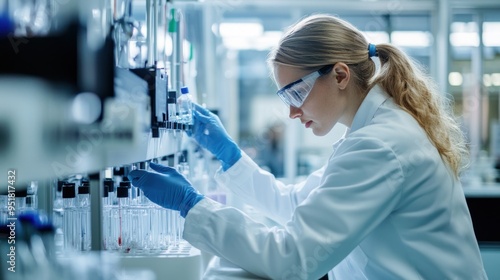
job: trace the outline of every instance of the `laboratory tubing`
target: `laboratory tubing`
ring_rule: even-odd
[[[85,251],[90,250],[91,243],[90,226],[90,186],[88,181],[82,181],[81,185],[78,188],[78,195],[77,218],[76,224],[77,226],[77,233],[76,231],[77,239],[77,246],[80,251]]]
[[[76,243],[77,239],[75,227],[76,220],[75,209],[76,204],[75,201],[76,196],[75,193],[75,183],[64,183],[62,187],[63,213],[63,224],[64,246],[64,250],[68,251],[72,251],[77,249]]]
[[[193,112],[193,101],[192,96],[189,92],[189,91],[188,87],[182,87],[181,90],[181,95],[178,99],[177,102],[179,109],[179,121],[183,124],[187,125],[191,125],[193,124],[193,120],[192,116]]]

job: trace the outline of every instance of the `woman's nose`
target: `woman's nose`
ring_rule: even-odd
[[[302,116],[302,112],[301,109],[293,106],[288,107],[290,108],[289,112],[289,116],[291,119],[300,118],[298,117]]]

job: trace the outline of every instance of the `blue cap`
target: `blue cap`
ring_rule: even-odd
[[[188,87],[182,87],[181,89],[181,93],[184,94],[190,93],[189,92],[189,91]]]
[[[4,13],[0,12],[0,37],[5,37],[9,35],[10,33],[14,32],[15,28],[14,22],[10,19],[7,13]]]

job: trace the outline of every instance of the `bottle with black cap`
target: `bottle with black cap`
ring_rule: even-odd
[[[175,91],[170,91],[168,92],[167,101],[167,121],[170,122],[170,127],[168,127],[169,124],[167,123],[167,128],[172,128],[173,123],[178,121],[177,120],[177,92]]]
[[[54,197],[53,206],[54,212],[61,212],[63,207],[62,192],[62,188],[66,181],[62,180],[57,180],[55,184],[53,189],[54,191]]]
[[[110,192],[113,192],[114,194],[114,183],[113,179],[109,178],[105,178],[105,179],[103,183],[104,188],[103,193],[103,198],[102,196],[103,202],[103,206],[108,206],[112,205],[110,198]]]
[[[127,169],[125,166],[121,166],[119,167],[115,167],[113,171],[113,176],[112,178],[114,182],[114,191],[115,192],[111,193],[112,191],[110,188],[110,197],[112,197],[112,202],[115,206],[117,204],[116,193],[117,193],[117,189],[120,185],[120,182],[124,180],[128,180],[127,176],[126,175],[128,174]],[[113,197],[114,194],[114,199]]]
[[[85,180],[82,180],[80,185],[78,188],[78,207],[83,208],[89,208],[90,206],[90,186],[89,181]]]
[[[27,189],[22,189],[20,190],[16,189],[15,192],[15,206],[17,214],[21,213],[26,210],[26,205]]]
[[[127,180],[129,179],[126,177],[124,177],[124,180],[119,183],[119,187],[117,189],[117,197],[122,204],[126,202],[126,206],[130,205],[131,189],[131,182]],[[126,196],[125,196],[124,192],[127,192]],[[123,199],[127,198],[126,199],[126,200]]]
[[[26,208],[29,212],[31,210],[36,211],[38,208],[37,192],[38,186],[38,181],[31,181],[30,185],[28,186],[26,200],[25,199],[26,204]]]
[[[62,251],[64,243],[63,224],[63,217],[64,213],[63,209],[62,188],[66,181],[59,179],[55,180],[53,185],[54,195],[53,208],[52,223],[55,229],[54,244],[58,252]]]
[[[104,182],[103,182],[105,190],[105,192],[107,188],[107,195],[103,197],[106,198],[103,205],[114,205],[116,201],[115,183],[113,179],[111,178],[105,178]]]
[[[77,248],[75,243],[76,239],[75,232],[76,234],[75,225],[76,218],[75,211],[75,200],[76,196],[75,191],[75,183],[65,182],[62,187],[63,211],[63,223],[64,245],[64,249],[67,251],[71,251]]]
[[[82,180],[81,184],[78,188],[78,195],[77,216],[76,227],[77,241],[76,245],[80,251],[86,251],[90,250],[91,244],[90,225],[90,185],[88,180]]]

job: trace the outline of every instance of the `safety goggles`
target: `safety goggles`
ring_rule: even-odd
[[[302,106],[303,102],[307,97],[312,89],[317,79],[322,76],[331,72],[333,68],[333,65],[327,65],[316,71],[307,75],[304,77],[285,86],[277,91],[277,95],[281,98],[283,102],[289,106],[292,106],[297,108]]]

